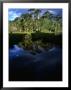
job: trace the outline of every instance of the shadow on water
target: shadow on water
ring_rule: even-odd
[[[16,44],[12,42],[12,44],[9,48],[9,80],[12,81],[61,81],[62,79],[62,49],[61,47],[54,44],[43,42],[43,40],[35,40],[36,38],[33,40],[30,38],[29,40],[29,37],[25,37],[27,38],[23,38],[21,42],[22,43],[18,43],[18,42],[17,40],[17,44]],[[21,37],[19,40],[20,42]]]

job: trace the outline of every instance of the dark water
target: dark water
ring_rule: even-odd
[[[9,67],[10,65],[9,72],[9,80],[20,81],[55,81],[59,80],[58,81],[62,80],[62,49],[59,47],[53,46],[55,47],[53,47],[48,50],[43,50],[45,49],[41,48],[40,47],[41,51],[40,53],[36,52],[34,53],[36,54],[34,54],[27,50],[25,50],[17,45],[13,45],[13,47],[9,49]]]

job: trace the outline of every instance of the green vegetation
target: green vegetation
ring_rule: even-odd
[[[41,15],[41,10],[39,9],[28,9],[28,13],[23,14],[19,17],[18,17],[14,20],[13,21],[9,21],[9,32],[12,33],[27,33],[31,34],[29,33],[42,32],[49,33],[53,33],[57,34],[62,32],[62,17],[60,16],[56,16],[48,12],[48,10],[44,13]]]

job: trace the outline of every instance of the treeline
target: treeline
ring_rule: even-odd
[[[40,9],[28,9],[28,13],[23,14],[19,17],[15,18],[15,20],[11,21],[9,21],[9,32],[30,32],[28,33],[33,32],[48,32],[61,33],[62,31],[62,16],[58,15],[55,15],[51,14],[47,9],[42,15],[42,10]]]

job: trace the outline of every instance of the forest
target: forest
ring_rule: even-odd
[[[47,9],[46,12],[45,12],[41,15],[42,10],[40,9],[28,9],[28,13],[23,14],[19,17],[15,18],[15,20],[11,21],[9,21],[9,31],[10,33],[14,32],[18,32],[31,33],[39,32],[52,33],[56,33],[57,34],[62,32],[62,19],[61,15],[55,15],[51,14]]]

